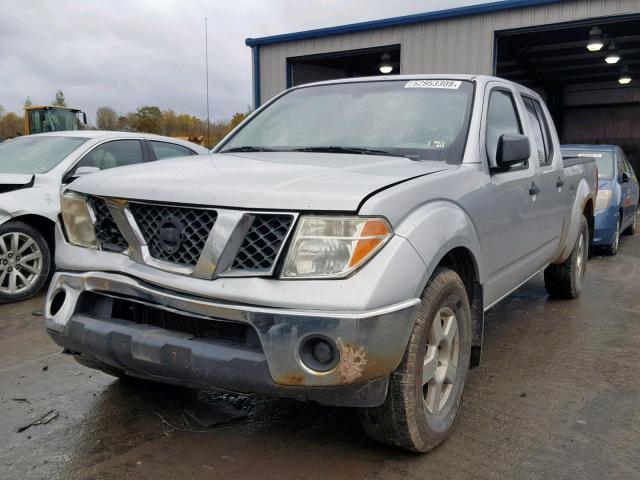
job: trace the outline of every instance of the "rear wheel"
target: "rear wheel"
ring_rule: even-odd
[[[374,439],[416,452],[427,452],[442,442],[450,432],[460,405],[470,359],[471,317],[470,307],[464,284],[453,270],[438,268],[422,294],[422,303],[405,354],[398,368],[391,374],[389,388],[385,403],[379,407],[360,409],[360,420],[366,432]]]
[[[567,299],[572,299],[578,297],[582,291],[588,256],[588,251],[589,233],[587,219],[582,215],[578,238],[568,259],[563,264],[554,264],[550,265],[545,269],[544,274],[545,287],[550,296],[554,298]]]
[[[0,226],[0,303],[8,303],[27,299],[38,293],[47,279],[51,269],[51,259],[49,247],[41,233],[29,225],[21,222],[10,222]]]

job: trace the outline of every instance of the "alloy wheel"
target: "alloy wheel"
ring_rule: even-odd
[[[585,236],[582,232],[579,237],[578,244],[576,262],[576,273],[577,278],[582,278],[584,271],[584,264],[586,260],[586,252],[584,238]]]
[[[439,310],[434,319],[428,334],[426,352],[423,363],[422,375],[423,395],[424,404],[429,413],[436,414],[445,406],[452,392],[458,366],[460,354],[460,345],[457,318],[453,310],[448,307],[444,307]]]
[[[618,250],[620,237],[620,222],[618,222],[616,230],[612,247],[612,251],[615,252]]]
[[[0,293],[18,294],[30,289],[38,280],[42,270],[43,264],[42,253],[36,241],[28,235],[20,232],[11,232],[0,236]]]

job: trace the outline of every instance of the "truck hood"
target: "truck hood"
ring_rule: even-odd
[[[151,201],[252,209],[338,211],[357,211],[363,199],[377,191],[410,179],[455,167],[439,161],[415,161],[401,157],[343,154],[290,152],[261,152],[236,154],[227,153],[178,158],[140,165],[117,168],[82,177],[71,184],[68,189],[94,195]]]

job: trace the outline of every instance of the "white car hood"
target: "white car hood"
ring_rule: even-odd
[[[362,201],[375,192],[402,181],[455,167],[444,162],[428,161],[415,161],[400,157],[345,154],[290,152],[260,152],[256,153],[227,153],[178,158],[146,164],[113,169],[79,178],[69,186],[69,190],[101,196],[152,201],[254,209],[336,211],[357,211]]]
[[[34,178],[34,174],[16,174],[0,173],[0,185],[27,185],[31,183]]]

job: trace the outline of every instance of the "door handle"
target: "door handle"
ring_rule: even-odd
[[[540,188],[536,184],[532,182],[532,183],[529,190],[529,194],[532,196],[536,195],[540,193]]]
[[[556,185],[557,188],[562,188],[564,185],[564,181],[560,178],[558,178]]]

